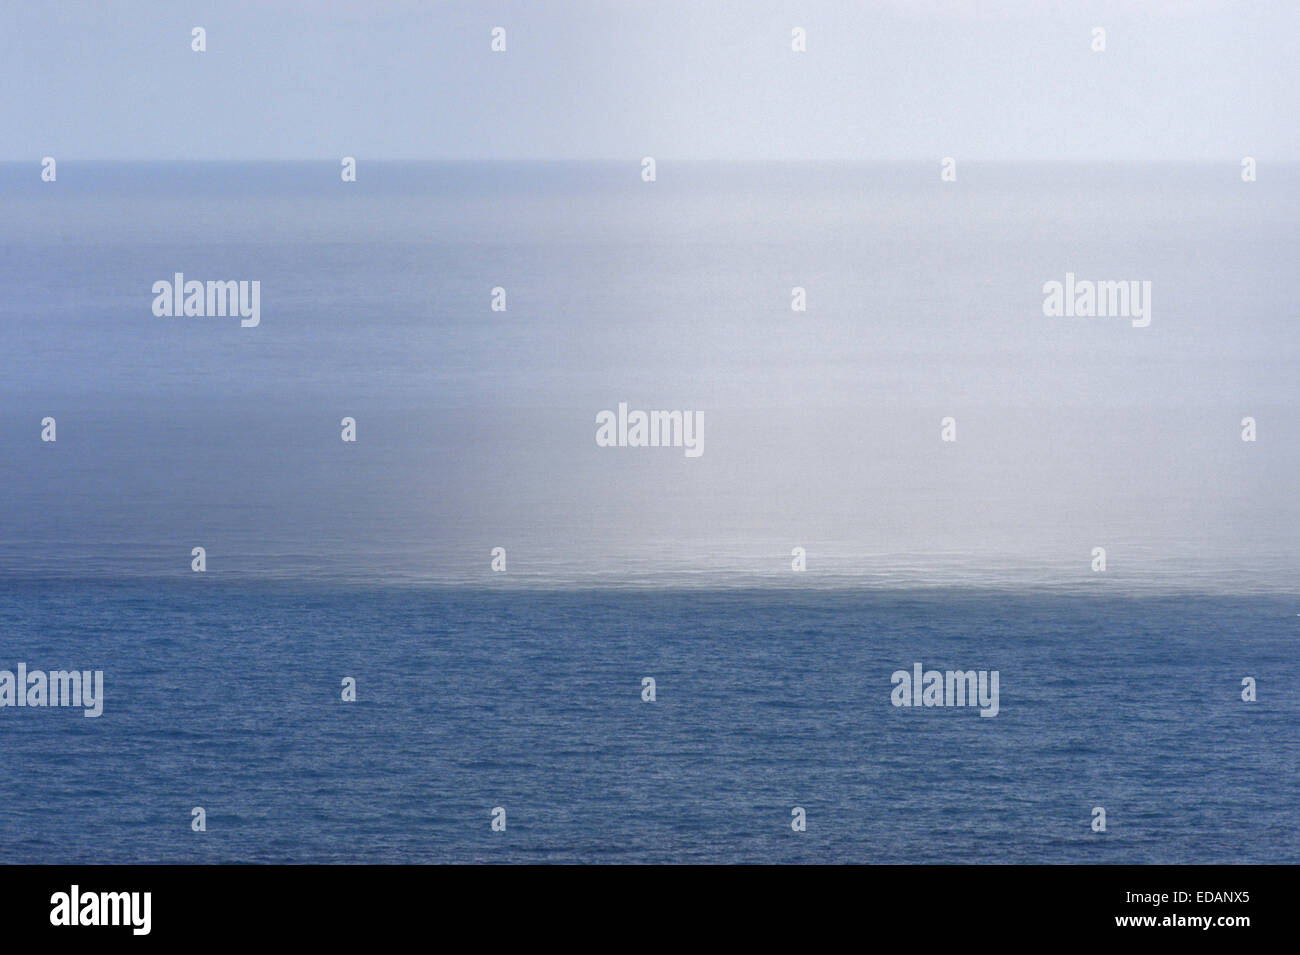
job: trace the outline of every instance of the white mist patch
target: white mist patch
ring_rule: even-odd
[[[211,317],[239,316],[241,327],[250,328],[260,325],[260,281],[186,281],[182,273],[175,273],[172,281],[160,280],[153,283],[152,290],[155,296],[152,307],[154,315],[160,317]]]
[[[684,447],[686,457],[700,457],[703,453],[703,411],[656,411],[628,410],[627,402],[619,402],[618,411],[602,410],[596,414],[596,444],[600,447]]]

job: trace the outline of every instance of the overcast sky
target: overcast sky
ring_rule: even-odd
[[[355,156],[368,159],[517,158],[930,159],[946,155],[975,159],[1292,159],[1299,156],[1297,41],[1300,7],[1294,0],[1148,2],[895,0],[888,2],[712,2],[708,0],[469,2],[371,0],[59,3],[0,0],[0,159],[277,159]],[[497,25],[507,29],[507,52],[490,52],[490,31]],[[207,52],[190,51],[191,28],[207,29]],[[807,53],[791,52],[793,27],[807,29]],[[1106,52],[1090,50],[1094,26],[1106,28]]]

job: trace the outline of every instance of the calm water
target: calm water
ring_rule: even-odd
[[[942,183],[931,164],[660,164],[658,182],[642,183],[637,163],[361,164],[358,183],[340,183],[337,163],[65,164],[50,185],[30,165],[0,164],[0,481],[10,505],[0,511],[0,571],[80,576],[171,575],[205,545],[212,573],[481,583],[491,547],[506,546],[515,579],[572,585],[666,574],[715,579],[787,574],[792,546],[808,548],[810,573],[871,583],[1096,586],[1088,555],[1105,545],[1111,589],[1294,593],[1300,574],[1300,431],[1295,263],[1300,260],[1300,166],[1267,164],[1257,183],[1241,184],[1236,166],[963,164],[957,183]],[[705,454],[596,448],[594,415],[625,400],[634,408],[699,409],[705,414]],[[1153,282],[1151,327],[1136,330],[1125,320],[1044,318],[1042,284],[1065,276]],[[153,316],[151,284],[181,271],[190,279],[261,281],[262,322]],[[44,416],[58,420],[57,445],[37,440]],[[939,420],[956,417],[958,442],[939,442]],[[339,441],[343,416],[358,420],[357,444]],[[1258,442],[1239,440],[1244,415],[1258,420]],[[792,287],[807,289],[808,312],[791,311]],[[508,290],[508,311],[489,309],[495,286]]]
[[[1300,167],[1266,164],[1256,184],[1241,184],[1236,166],[962,165],[958,183],[941,184],[932,165],[660,164],[658,183],[641,183],[637,163],[361,164],[358,183],[341,184],[336,163],[112,164],[65,162],[48,185],[33,164],[0,165],[0,668],[103,668],[108,698],[99,720],[68,710],[0,709],[0,861],[1300,861],[1296,827],[1300,522],[1295,263],[1300,255]],[[705,455],[596,448],[594,415],[618,404],[705,412]],[[1002,713],[892,708],[889,675],[918,661],[938,669],[999,669]],[[1044,318],[1041,286],[1070,272],[1089,279],[1153,281],[1152,324]],[[190,279],[261,281],[261,323],[153,316],[151,284],[180,270]],[[1239,701],[1241,677],[1258,679],[1259,702]],[[957,418],[958,442],[939,442],[939,419]],[[358,679],[359,702],[339,702],[342,677]],[[191,807],[207,808],[208,833],[189,831]],[[808,572],[790,573],[791,547],[807,548]],[[207,548],[207,574],[189,572],[193,546]],[[1108,834],[1087,829],[1096,805],[1108,810]],[[658,702],[640,702],[641,677],[657,678]],[[492,807],[508,809],[508,832],[489,831]],[[809,810],[808,832],[789,830],[794,805]],[[358,442],[339,441],[342,417],[357,419]],[[508,573],[488,569],[495,546],[508,549]],[[1258,419],[1259,441],[1239,440],[1245,415]],[[39,440],[43,417],[57,418],[58,442]],[[1107,572],[1091,572],[1092,547],[1107,547]],[[792,287],[807,289],[808,312],[791,312]],[[492,287],[507,288],[508,311],[490,310]]]
[[[1269,598],[1097,598],[950,592],[510,592],[226,585],[188,578],[179,582],[5,585],[0,592],[6,664],[103,666],[108,689],[103,717],[88,720],[72,709],[4,711],[5,772],[0,779],[0,859],[7,861],[371,861],[1299,862],[1296,602]],[[889,703],[890,673],[919,660],[928,666],[999,669],[1001,713],[988,720],[972,709],[896,709]],[[190,809],[199,804],[209,813],[207,833],[189,831]],[[1257,678],[1260,702],[1239,701],[1241,676]],[[358,702],[339,701],[342,676],[357,678]],[[1089,831],[1091,809],[1107,808],[1108,833]],[[640,701],[641,677],[656,677],[658,701]],[[790,831],[791,807],[808,810],[808,831]],[[490,813],[506,808],[508,831],[490,832]]]

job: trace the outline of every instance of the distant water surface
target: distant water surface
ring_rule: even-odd
[[[337,163],[87,163],[64,160],[51,184],[30,164],[0,164],[0,449],[0,573],[112,577],[187,574],[192,546],[206,546],[213,574],[484,584],[491,547],[504,546],[517,584],[583,586],[651,581],[676,585],[748,586],[788,574],[791,548],[807,549],[810,584],[1082,588],[1132,592],[1292,593],[1300,576],[1295,262],[1300,261],[1300,166],[1265,163],[1257,183],[1241,183],[1237,165],[961,164],[957,182],[940,182],[937,164],[659,164],[657,182],[642,183],[638,163],[360,163],[357,183],[341,183]],[[698,409],[705,413],[704,456],[688,460],[679,449],[597,449],[594,415],[623,401],[642,409]],[[1152,323],[1043,317],[1041,285],[1070,271],[1082,278],[1153,281]],[[235,319],[154,317],[152,283],[180,272],[190,279],[261,281],[262,324],[246,330]],[[1089,568],[1094,546],[1109,553],[1104,585]],[[57,418],[57,445],[38,441],[43,417]],[[1240,441],[1241,418],[1257,418],[1259,441]],[[355,446],[339,440],[345,415],[359,423]],[[944,416],[957,419],[957,443],[938,440]],[[791,311],[793,287],[807,289],[808,312]],[[492,288],[507,289],[508,311],[490,310]]]

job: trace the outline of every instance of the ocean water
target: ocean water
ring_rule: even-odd
[[[6,659],[103,667],[107,686],[103,716],[89,720],[74,709],[8,709],[3,714],[5,772],[0,778],[0,862],[532,862],[1226,863],[1299,862],[1296,601],[1271,597],[1097,597],[924,590],[526,591],[415,587],[342,588],[286,583],[234,585],[196,576],[178,581],[4,583],[0,595]],[[897,708],[890,704],[890,674],[917,661],[936,668],[999,669],[1000,713],[985,719],[975,709]],[[1258,681],[1259,702],[1240,702],[1240,679]],[[357,679],[358,701],[340,702],[342,676]],[[1095,805],[1107,809],[1107,833],[1088,828]],[[193,806],[207,811],[207,832],[189,831]],[[656,677],[657,701],[641,702],[642,677]],[[795,805],[807,810],[807,832],[789,827]],[[494,807],[506,808],[506,832],[489,829]]]
[[[103,669],[107,699],[97,720],[73,710],[0,708],[0,862],[421,861],[1296,862],[1300,500],[1295,264],[1300,256],[1300,166],[1264,163],[1258,183],[1242,184],[1236,165],[962,164],[957,183],[941,183],[933,164],[660,164],[655,184],[641,182],[638,163],[361,163],[356,184],[341,184],[336,163],[83,163],[65,161],[51,184],[30,163],[0,166],[0,668]],[[893,708],[889,675],[920,660],[929,669],[998,669],[1002,711]],[[702,410],[705,450],[597,448],[594,416],[625,401],[633,408]],[[1152,321],[1045,318],[1041,287],[1065,277],[1153,282]],[[260,280],[261,321],[152,315],[154,281]],[[1108,833],[1089,831],[1092,807],[1107,808]],[[207,809],[208,832],[190,832],[191,807]],[[791,807],[808,810],[808,832],[790,830]],[[357,443],[340,441],[342,417],[357,419]],[[958,441],[938,440],[944,416],[956,417]],[[340,702],[345,676],[357,679],[358,702]],[[1258,680],[1258,702],[1240,701],[1245,676]],[[659,683],[654,704],[639,699],[643,676]],[[495,806],[507,808],[507,832],[489,830]],[[44,417],[57,419],[57,442],[39,440]],[[207,572],[190,571],[193,547],[206,548]],[[1258,441],[1240,440],[1244,416],[1257,419]],[[807,289],[808,311],[791,311],[793,287]],[[792,548],[807,549],[807,571],[791,572]],[[506,573],[489,568],[494,546],[508,552]],[[489,308],[496,286],[507,289],[507,311]]]
[[[0,164],[0,357],[0,481],[11,504],[0,513],[0,573],[119,577],[187,572],[192,546],[207,547],[210,573],[463,584],[487,580],[490,548],[504,545],[515,582],[582,585],[645,579],[716,585],[783,577],[797,544],[822,582],[1096,588],[1090,549],[1107,547],[1109,589],[1294,593],[1300,574],[1300,437],[1295,263],[1300,259],[1300,165],[1266,164],[1257,183],[1241,183],[1237,165],[963,164],[954,184],[927,164],[660,164],[656,183],[641,182],[639,163],[362,163],[356,183],[341,183],[337,163],[79,163],[67,160],[48,184],[26,164]],[[625,401],[632,408],[701,410],[705,453],[596,447],[595,414]],[[1044,318],[1042,285],[1066,276],[1152,281],[1152,321]],[[151,284],[179,272],[194,280],[260,280],[261,325],[245,329],[234,318],[156,318]],[[58,420],[57,444],[38,441],[43,417]],[[357,419],[357,444],[339,440],[343,416]],[[941,418],[957,419],[957,442],[939,441]],[[1257,419],[1259,441],[1240,441],[1242,417]],[[492,288],[507,289],[507,312],[490,310]],[[791,311],[793,287],[807,289],[808,311]]]

